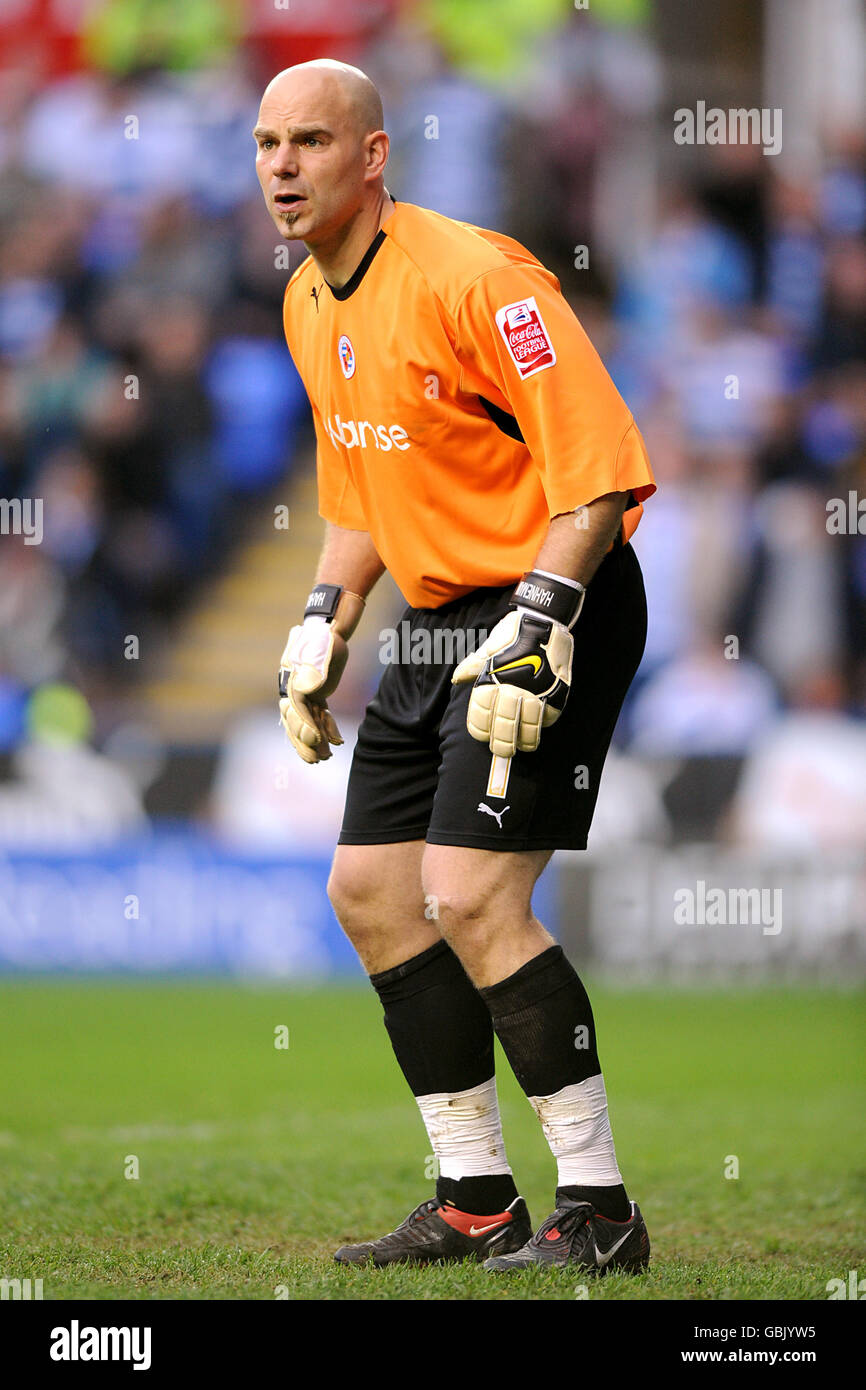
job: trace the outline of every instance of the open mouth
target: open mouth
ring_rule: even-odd
[[[285,192],[274,195],[274,205],[283,210],[295,207],[305,200],[304,196],[293,193]]]

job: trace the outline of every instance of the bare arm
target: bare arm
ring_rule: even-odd
[[[346,529],[328,522],[326,526],[326,535],[315,578],[316,583],[338,584],[365,599],[386,568],[374,546],[368,532]]]
[[[628,494],[623,492],[606,494],[574,512],[564,513],[552,518],[549,530],[536,559],[534,568],[575,580],[584,586],[589,583],[619,529]]]

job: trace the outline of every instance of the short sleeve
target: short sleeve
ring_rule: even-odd
[[[319,515],[331,523],[345,528],[365,531],[369,529],[363,512],[359,495],[350,474],[347,461],[333,443],[317,407],[313,403],[312,408],[317,444],[316,459]]]
[[[505,265],[484,272],[464,292],[455,308],[455,351],[462,367],[461,389],[489,397],[513,414],[539,473],[551,517],[574,509],[610,492],[631,492],[638,505],[656,490],[644,443],[630,413],[580,323],[559,290],[555,277],[542,266]]]

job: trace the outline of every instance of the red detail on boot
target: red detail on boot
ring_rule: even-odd
[[[489,1215],[482,1215],[463,1212],[454,1207],[443,1205],[438,1210],[439,1216],[455,1229],[467,1236],[474,1238],[487,1234],[499,1227],[512,1221],[513,1217],[510,1211]]]

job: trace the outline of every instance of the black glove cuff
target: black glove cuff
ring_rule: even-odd
[[[308,597],[303,615],[305,619],[309,616],[316,615],[322,616],[329,622],[333,620],[344,586],[322,583],[315,585]]]
[[[585,596],[583,585],[576,588],[571,584],[531,570],[518,582],[510,601],[510,606],[527,608],[534,612],[551,618],[570,629],[579,616]]]

